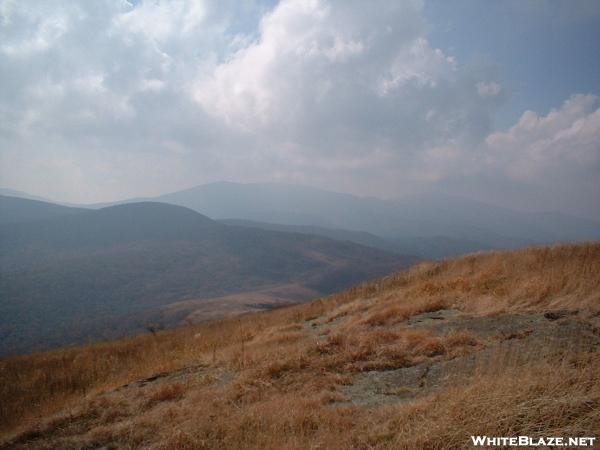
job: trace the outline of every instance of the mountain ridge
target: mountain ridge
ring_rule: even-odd
[[[146,322],[153,322],[163,317],[162,308],[171,303],[192,299],[212,298],[296,283],[299,292],[321,295],[402,267],[415,259],[347,242],[341,242],[317,236],[221,224],[188,208],[164,203],[145,202],[114,206],[26,222],[0,225],[0,331],[2,337],[0,353],[24,351],[125,335],[145,330]],[[163,326],[177,325],[178,316],[169,316]],[[278,293],[272,300],[288,301]],[[290,294],[294,302],[303,297]],[[40,204],[21,199],[31,206]]]
[[[373,197],[362,197],[299,185],[282,183],[252,183],[217,182],[197,186],[148,199],[187,207],[217,220],[235,220],[256,222],[260,228],[270,229],[272,225],[298,227],[319,235],[365,244],[364,236],[346,232],[365,232],[375,236],[370,245],[376,248],[386,247],[401,253],[416,253],[419,257],[435,259],[478,250],[499,249],[563,241],[579,241],[600,238],[600,222],[556,212],[522,212],[456,196],[429,192],[397,199],[384,200]],[[132,199],[111,203],[120,204],[140,200]],[[93,208],[111,204],[86,205]]]

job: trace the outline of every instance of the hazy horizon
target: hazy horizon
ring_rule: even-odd
[[[424,190],[420,192],[392,197],[382,197],[375,195],[363,195],[360,193],[344,192],[337,190],[332,190],[306,184],[265,181],[243,182],[239,182],[228,180],[220,180],[212,182],[186,187],[176,191],[163,192],[153,196],[145,196],[129,197],[125,198],[119,197],[96,202],[86,203],[73,202],[66,200],[46,197],[43,195],[0,186],[0,195],[6,195],[10,196],[10,193],[2,193],[3,190],[10,191],[14,191],[16,196],[23,196],[31,199],[66,205],[86,207],[97,205],[104,205],[109,206],[123,202],[138,201],[161,201],[160,197],[178,193],[209,185],[228,184],[246,185],[250,186],[255,185],[292,186],[302,188],[313,189],[336,194],[348,195],[362,199],[371,199],[387,201],[402,200],[407,200],[413,198],[435,197],[440,198],[452,198],[470,200],[479,203],[518,212],[547,213],[560,213],[569,215],[576,218],[588,219],[596,221],[600,220],[600,216],[564,213],[560,211],[543,209],[535,210],[529,210],[514,208],[509,205],[505,205],[488,202],[471,198],[471,197],[430,190]]]
[[[535,0],[497,2],[418,0],[380,3],[284,0],[219,1],[135,1],[71,2],[55,0],[34,6],[10,0],[0,5],[0,186],[62,202],[86,204],[160,195],[212,182],[284,182],[357,195],[391,199],[428,191],[456,195],[520,211],[554,211],[600,220],[600,63],[596,58],[600,36],[600,3],[590,0],[571,1]]]

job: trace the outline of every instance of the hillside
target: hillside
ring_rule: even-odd
[[[110,207],[98,210],[65,210],[66,214],[41,220],[0,225],[0,355],[5,355],[139,333],[150,327],[173,326],[190,316],[196,321],[203,321],[199,308],[210,318],[222,316],[229,310],[228,299],[210,303],[212,310],[207,310],[202,300],[249,292],[270,290],[274,294],[265,300],[237,304],[237,311],[257,310],[307,300],[378,276],[406,265],[412,259],[351,243],[294,233],[287,233],[224,225],[189,209],[167,204],[144,202]],[[54,211],[54,205],[20,199],[32,211]],[[169,303],[196,300],[185,308],[165,308]]]
[[[598,436],[600,432],[600,242],[476,254],[442,262],[419,264],[405,271],[305,304],[199,326],[193,326],[83,347],[0,360],[0,415],[5,449],[150,448],[154,449],[239,448],[253,449],[354,448],[403,449],[470,448],[470,436]]]

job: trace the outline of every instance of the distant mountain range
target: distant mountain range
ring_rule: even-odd
[[[220,223],[188,208],[157,202],[131,203],[94,210],[60,206],[39,201],[0,196],[0,354],[15,353],[125,335],[142,331],[150,324],[174,325],[194,312],[194,302],[183,308],[167,309],[171,303],[261,291],[261,296],[248,296],[263,299],[266,291],[271,296],[263,307],[275,306],[278,302],[301,301],[335,291],[403,268],[416,259],[349,242],[343,242],[309,234],[278,231]],[[254,310],[262,305],[246,305]],[[234,300],[240,306],[239,296]]]
[[[108,204],[84,205],[90,209],[143,200],[162,202],[187,207],[216,220],[223,220],[248,227],[313,234],[339,240],[345,240],[403,254],[412,254],[424,258],[441,258],[479,250],[513,248],[525,245],[567,241],[591,240],[600,238],[600,222],[553,212],[534,213],[511,210],[455,196],[429,193],[391,200],[337,193],[309,187],[278,183],[258,183],[246,184],[226,182],[217,182],[148,199],[132,199]]]
[[[412,237],[385,239],[371,233],[365,232],[305,225],[286,225],[252,221],[240,219],[219,219],[221,223],[272,230],[318,235],[337,240],[348,241],[404,255],[415,255],[422,259],[436,259],[466,253],[495,248],[490,244],[485,244],[464,239],[451,238],[446,236]]]
[[[188,207],[217,220],[234,219],[245,221],[244,226],[309,233],[354,242],[404,254],[413,254],[423,258],[441,258],[479,250],[514,248],[525,245],[550,243],[560,241],[580,241],[600,238],[600,222],[552,212],[531,213],[511,210],[455,196],[429,193],[391,200],[337,193],[309,187],[277,183],[258,183],[248,184],[217,182],[156,197],[152,200]],[[292,228],[276,228],[283,224]]]
[[[302,186],[271,183],[248,184],[228,183],[214,183],[158,197],[161,201],[191,208],[215,219],[228,219],[232,218],[288,225],[297,225],[365,231],[389,240],[429,237],[444,237],[496,246],[519,245],[526,242],[549,242],[559,240],[574,240],[591,239],[600,236],[600,223],[557,213],[535,213],[519,212],[453,196],[434,194],[425,194],[394,200],[387,200],[336,193]]]

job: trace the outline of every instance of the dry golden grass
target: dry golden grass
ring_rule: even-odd
[[[468,448],[470,435],[507,436],[527,435],[532,436],[596,436],[600,428],[600,418],[597,413],[600,402],[600,365],[597,357],[588,360],[581,368],[575,369],[570,363],[574,357],[587,358],[568,352],[548,361],[522,365],[496,365],[487,372],[468,380],[465,387],[459,385],[441,391],[435,395],[406,404],[381,408],[375,411],[369,428],[359,439],[361,446],[387,448]]]
[[[358,448],[421,449],[444,448],[466,448],[471,434],[540,436],[549,435],[588,436],[600,431],[600,419],[597,414],[600,397],[600,366],[597,358],[587,360],[574,370],[573,354],[558,356],[555,360],[533,365],[498,365],[464,383],[412,401],[368,409],[349,406],[331,406],[332,402],[344,400],[330,388],[344,380],[296,380],[299,384],[285,392],[272,392],[253,377],[240,381],[225,392],[217,387],[194,391],[176,404],[169,399],[143,412],[136,404],[146,402],[146,398],[129,398],[124,406],[121,397],[102,403],[90,404],[71,418],[61,417],[40,430],[41,435],[54,433],[54,438],[21,448],[88,448],[111,443],[116,448],[134,448],[145,447],[168,450],[205,448],[286,449],[320,448],[337,449]]]
[[[117,341],[0,360],[0,431],[6,439],[21,432],[18,448],[76,448],[113,445],[119,448],[189,449],[206,448],[462,448],[471,434],[504,435],[594,435],[600,432],[600,375],[598,352],[558,351],[529,363],[491,365],[459,383],[432,394],[394,405],[363,409],[347,402],[339,388],[352,382],[352,375],[360,371],[393,369],[455,357],[479,350],[486,343],[466,330],[440,335],[406,326],[407,317],[451,307],[473,315],[483,315],[565,309],[580,311],[581,317],[600,315],[600,242],[477,254],[442,262],[420,264],[407,271],[303,305]],[[157,373],[171,373],[186,367],[202,367],[207,376],[194,381],[165,378],[143,388],[113,389]],[[218,381],[217,371],[229,373],[234,380],[226,383]]]
[[[424,263],[381,282],[384,288],[399,287],[383,296],[366,320],[373,324],[381,324],[389,320],[398,321],[416,313],[451,307],[469,312],[487,314],[516,311],[538,311],[542,309],[575,309],[586,310],[592,313],[600,313],[600,245],[595,243],[576,245],[558,245],[546,247],[537,247],[508,252],[490,252],[470,255],[437,263]]]

